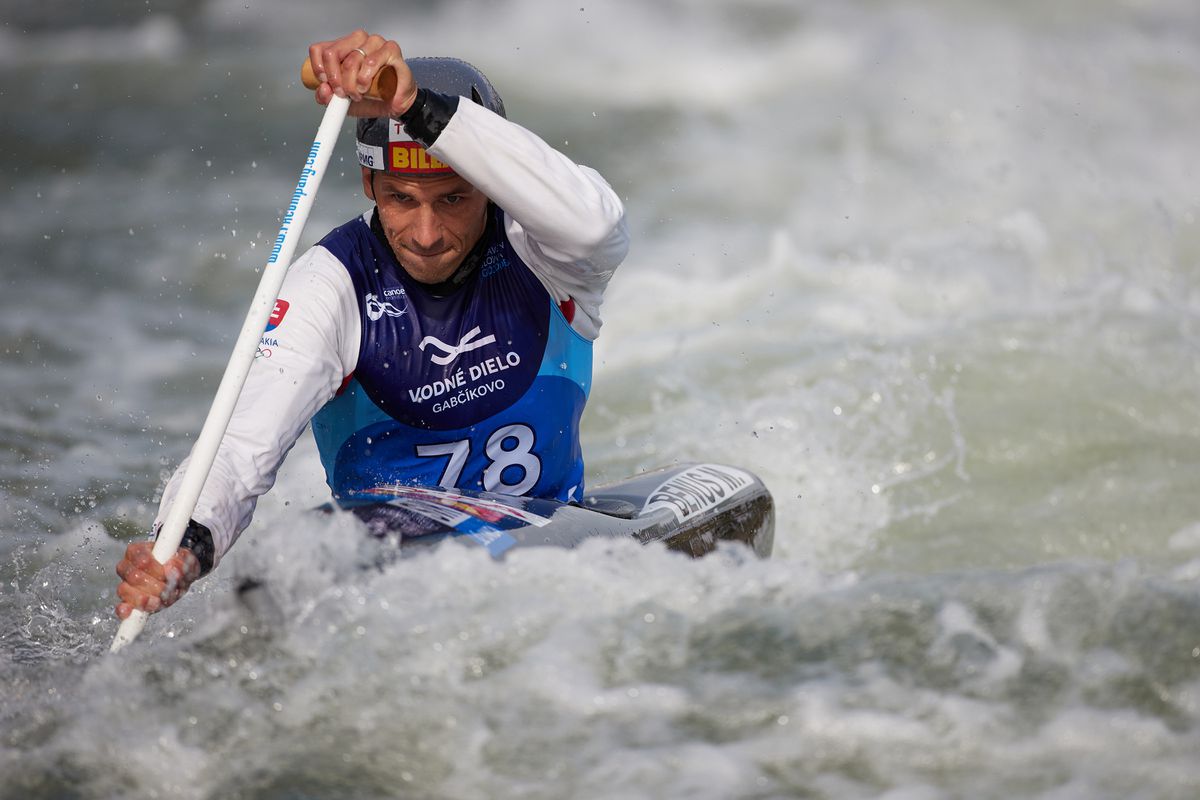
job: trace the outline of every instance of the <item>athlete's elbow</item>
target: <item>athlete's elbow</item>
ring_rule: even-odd
[[[584,259],[609,265],[614,267],[624,259],[629,249],[629,233],[628,226],[623,210],[618,207],[617,213],[598,215],[586,226],[581,231],[577,243],[579,254]]]

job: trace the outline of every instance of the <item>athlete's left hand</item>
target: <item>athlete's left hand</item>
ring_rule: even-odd
[[[122,620],[127,618],[134,609],[154,613],[175,603],[200,576],[201,568],[198,558],[187,548],[180,548],[165,564],[160,564],[152,554],[153,542],[139,541],[128,545],[124,557],[117,565],[116,571],[122,581],[118,587],[119,602],[116,606],[116,614]]]
[[[359,117],[399,117],[410,108],[416,97],[417,87],[411,71],[405,62],[398,42],[359,29],[338,39],[313,43],[309,48],[309,58],[320,84],[316,90],[316,100],[326,106],[333,96],[348,97],[351,101],[349,115]],[[393,97],[380,101],[363,97],[375,76],[386,67],[394,68],[397,79],[397,87]]]

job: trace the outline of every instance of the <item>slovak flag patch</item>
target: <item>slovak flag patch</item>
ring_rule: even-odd
[[[288,301],[281,299],[277,299],[269,319],[266,329],[267,333],[277,328],[282,322],[290,305]]]

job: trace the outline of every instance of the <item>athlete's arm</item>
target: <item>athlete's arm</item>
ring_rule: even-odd
[[[401,119],[407,133],[506,211],[546,260],[561,265],[589,265],[594,272],[611,272],[623,259],[628,243],[622,203],[598,172],[576,164],[528,130],[464,98],[452,97],[418,87],[397,42],[360,29],[337,39],[311,44],[308,55],[320,83],[315,93],[318,102],[326,105],[335,94],[352,98],[352,116],[389,116]],[[395,70],[397,86],[394,96],[385,100],[367,100],[362,95],[373,76],[388,67]]]
[[[386,116],[402,119],[407,134],[469,181],[507,213],[506,232],[517,253],[533,269],[557,301],[573,299],[579,312],[572,324],[584,336],[595,339],[600,327],[599,306],[607,282],[628,251],[629,241],[623,206],[618,196],[596,171],[576,164],[529,131],[468,100],[418,88],[398,43],[360,29],[335,40],[313,43],[308,53],[321,84],[316,91],[316,101],[326,105],[335,94],[351,97],[352,116]],[[373,76],[386,66],[396,69],[397,92],[387,100],[368,100],[362,95]]]
[[[530,131],[466,99],[458,98],[458,104],[428,149],[504,209],[549,256],[563,262],[605,260],[607,268],[615,267],[625,253],[610,247],[627,239],[620,229],[625,214],[621,200],[596,171],[577,165]],[[418,109],[414,107],[404,118],[407,133],[418,137],[429,135],[408,122]],[[419,104],[433,93],[418,94]]]
[[[595,170],[576,164],[526,129],[464,98],[451,98],[422,89],[410,111],[402,117],[406,132],[475,186],[506,212],[508,237],[523,260],[535,270],[557,300],[574,299],[581,313],[574,326],[589,339],[598,335],[600,298],[613,271],[626,256],[629,240],[623,205],[614,191]]]
[[[359,322],[353,288],[346,270],[323,248],[318,246],[306,253],[288,272],[272,319],[274,327],[263,334],[260,348],[191,519],[210,530],[213,545],[212,562],[214,567],[249,523],[259,497],[272,487],[279,466],[313,416],[337,391],[350,368],[357,360],[359,344]],[[157,525],[161,522],[177,492],[190,457],[184,460],[164,490]]]

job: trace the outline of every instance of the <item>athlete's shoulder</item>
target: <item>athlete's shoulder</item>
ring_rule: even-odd
[[[352,312],[354,307],[355,285],[353,276],[344,259],[327,246],[328,242],[324,240],[310,248],[292,264],[281,285],[280,298],[293,305],[299,301],[314,308],[325,308],[344,316],[346,312]]]
[[[325,249],[335,258],[348,268],[361,261],[363,256],[371,253],[374,236],[370,228],[370,216],[372,212],[368,212],[355,218],[334,229],[318,242],[318,246]]]

